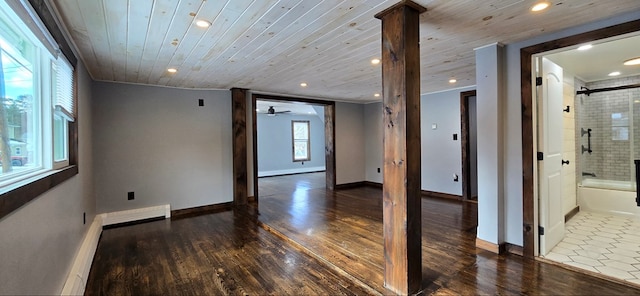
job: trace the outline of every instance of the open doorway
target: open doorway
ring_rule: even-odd
[[[252,94],[253,124],[253,158],[254,196],[257,202],[261,196],[273,195],[277,191],[293,191],[300,189],[320,186],[332,190],[335,186],[335,163],[334,126],[335,102],[298,98],[294,98],[257,94]]]
[[[477,133],[476,90],[462,92],[460,95],[461,128],[462,162],[462,199],[466,201],[477,201],[478,196],[477,187],[478,189],[477,174]]]
[[[634,128],[634,117],[640,117],[640,73],[640,69],[622,65],[625,60],[637,57],[637,52],[624,52],[628,48],[637,48],[640,44],[637,21],[541,44],[522,49],[523,141],[524,196],[523,213],[525,228],[524,243],[525,255],[536,256],[629,282],[640,283],[640,279],[634,275],[640,272],[633,263],[636,257],[625,257],[631,252],[635,254],[640,250],[629,250],[630,245],[640,245],[640,240],[634,243],[632,234],[639,225],[634,224],[640,212],[635,203],[635,178],[632,161],[640,154],[635,152],[635,138],[640,138],[640,128]],[[636,85],[635,92],[626,87]],[[531,76],[526,77],[525,71],[531,71]]]
[[[537,153],[541,155],[538,162],[539,222],[539,255],[547,259],[635,283],[640,283],[640,268],[635,267],[636,258],[630,254],[640,252],[640,238],[636,239],[635,232],[639,224],[635,221],[640,215],[640,210],[635,206],[636,187],[634,161],[640,154],[640,145],[635,144],[640,136],[640,68],[623,63],[639,57],[635,48],[640,47],[640,34],[633,33],[536,55],[538,76],[542,78],[542,85],[536,85],[538,120]]]

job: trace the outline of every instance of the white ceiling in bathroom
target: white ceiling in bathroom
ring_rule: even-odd
[[[607,75],[613,72],[620,72],[619,77],[624,77],[640,75],[640,65],[630,66],[623,65],[623,62],[632,58],[640,57],[640,34],[634,33],[634,35],[627,35],[622,38],[619,37],[614,40],[606,40],[592,43],[593,47],[591,49],[582,51],[577,50],[577,46],[561,52],[548,55],[545,56],[559,65],[565,70],[586,82],[590,82],[614,78]]]

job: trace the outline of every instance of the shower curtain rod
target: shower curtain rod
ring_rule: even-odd
[[[589,97],[591,93],[595,93],[602,92],[619,90],[635,88],[640,88],[640,84],[630,84],[632,85],[628,85],[613,87],[604,88],[596,89],[589,89],[585,87],[580,88],[585,90],[580,90],[575,93],[578,95],[583,94],[587,94]]]

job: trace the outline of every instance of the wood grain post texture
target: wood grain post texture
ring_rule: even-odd
[[[325,162],[326,188],[329,190],[334,190],[336,185],[336,173],[335,166],[336,168],[335,155],[335,121],[334,123],[335,115],[335,105],[324,105],[325,139]]]
[[[384,246],[384,286],[392,292],[400,294],[414,294],[421,290],[421,202],[420,107],[420,62],[419,39],[419,14],[427,10],[411,1],[403,1],[379,13],[375,17],[382,20],[382,66],[384,141],[383,220]]]
[[[248,195],[247,186],[248,182],[247,177],[247,146],[246,123],[246,99],[247,89],[232,88],[232,112],[233,146],[233,176],[234,180],[233,185],[233,202],[235,206],[239,206],[246,205],[248,201]]]

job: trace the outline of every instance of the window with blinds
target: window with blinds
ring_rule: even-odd
[[[55,80],[54,87],[55,87],[54,94],[55,101],[54,106],[57,112],[61,112],[65,116],[68,121],[74,121],[75,116],[74,103],[74,97],[73,88],[74,90],[73,68],[64,56],[60,55],[53,63],[53,67]]]
[[[52,62],[52,68],[54,81],[52,82],[53,88],[52,98],[53,100],[52,104],[54,108],[53,117],[53,152],[54,168],[63,167],[68,165],[69,148],[69,133],[68,128],[69,122],[73,122],[75,118],[74,101],[74,91],[73,68],[63,55],[59,55],[57,59]]]

